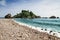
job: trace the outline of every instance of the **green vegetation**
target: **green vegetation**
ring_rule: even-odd
[[[13,16],[13,18],[40,18],[40,16],[36,16],[32,11],[24,10],[22,10],[20,14],[19,12],[18,14]]]

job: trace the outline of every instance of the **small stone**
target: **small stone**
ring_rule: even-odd
[[[36,34],[38,34],[38,32],[33,32]]]
[[[47,29],[44,30],[47,31]]]
[[[41,30],[43,30],[42,28]]]
[[[51,37],[47,37],[50,39],[51,39]]]
[[[18,36],[21,38],[22,38],[22,36]]]
[[[51,30],[50,33],[52,32]]]
[[[18,38],[17,40],[19,40]]]
[[[52,34],[55,35],[55,33]]]

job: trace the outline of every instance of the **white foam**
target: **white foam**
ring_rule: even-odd
[[[13,19],[12,18],[13,21],[21,25],[23,25],[33,29],[37,30],[41,32],[45,32],[49,34],[49,35],[53,35],[55,33],[54,37],[55,36],[60,37],[60,33],[56,32],[54,32],[50,33],[51,29],[50,27],[50,29],[46,31],[45,29],[41,30],[43,28],[37,27],[33,27],[35,26],[28,25],[24,23],[18,22]]]

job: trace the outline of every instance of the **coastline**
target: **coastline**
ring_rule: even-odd
[[[33,28],[29,27],[28,28],[28,24],[26,27],[24,23],[24,25],[21,23],[16,22],[12,19],[0,19],[0,40],[60,40],[60,38],[55,36],[49,35],[48,33],[39,31],[35,29],[34,30],[34,26]],[[22,24],[22,25],[21,26],[21,24]],[[37,27],[37,29],[38,29],[38,28]]]
[[[48,35],[56,36],[60,38],[60,33],[56,32],[53,32],[53,31],[50,33],[51,30],[47,30],[46,28],[46,30],[44,29],[39,27],[35,27],[24,23],[15,21],[13,18],[12,20],[20,25],[24,25],[25,26],[36,30],[40,32],[44,32],[50,34]],[[41,30],[42,29],[44,30]]]

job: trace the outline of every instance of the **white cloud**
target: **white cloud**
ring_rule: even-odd
[[[34,4],[36,5],[32,5],[31,8],[33,7],[33,9],[32,9],[34,12],[35,13],[38,15],[43,16],[49,16],[53,15],[58,16],[60,17],[60,0],[43,0],[43,1],[36,3]]]
[[[25,9],[33,11],[36,15],[45,16],[49,16],[53,15],[58,16],[60,17],[60,0],[41,0],[43,1],[39,1],[30,3],[22,3],[24,4],[16,3],[18,4],[13,3],[13,4],[7,7],[10,7],[3,10],[5,10],[4,13],[12,13],[13,15],[19,12],[23,9]],[[2,10],[1,14],[3,12]]]

